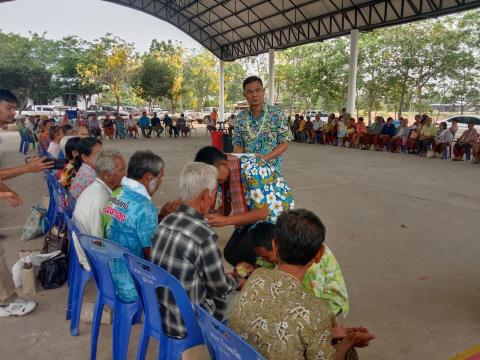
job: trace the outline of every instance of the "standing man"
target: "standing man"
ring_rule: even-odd
[[[276,107],[265,104],[265,91],[262,80],[256,76],[250,76],[243,81],[243,94],[250,106],[250,109],[243,111],[238,114],[233,139],[234,149],[234,153],[254,153],[272,166],[281,173],[282,155],[288,148],[288,144],[293,138],[292,133],[289,127],[288,120],[284,113]]]
[[[0,317],[18,316],[22,316],[34,311],[38,303],[30,301],[17,297],[13,281],[12,276],[6,262],[3,246],[0,243]],[[32,173],[41,171],[52,167],[53,162],[43,163],[44,159],[34,158],[27,164],[12,168],[0,169],[0,192],[2,195],[0,198],[4,198],[12,207],[16,207],[22,204],[22,198],[1,181],[16,177],[26,173]],[[0,89],[0,127],[15,116],[16,105],[18,101],[14,94],[7,90]]]

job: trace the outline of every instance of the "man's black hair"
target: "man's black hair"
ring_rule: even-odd
[[[128,178],[139,181],[146,173],[150,172],[152,175],[157,176],[161,172],[165,165],[163,159],[149,150],[144,151],[136,151],[129,160],[127,174]]]
[[[245,79],[244,79],[242,88],[243,88],[244,91],[246,86],[247,85],[254,82],[260,82],[260,83],[263,88],[263,83],[259,76],[250,76]]]
[[[325,235],[326,231],[324,226],[320,219],[311,211],[304,209],[288,210],[281,214],[277,220],[274,233],[274,238],[277,245],[280,258],[284,263],[294,265],[305,265],[309,263],[318,252],[325,239]]]
[[[194,160],[196,162],[202,162],[211,165],[216,166],[220,161],[224,161],[228,160],[226,154],[216,148],[212,146],[207,146],[202,148],[197,152],[197,153]]]
[[[275,225],[271,223],[267,222],[260,222],[252,229],[251,240],[253,247],[262,247],[269,251],[273,250],[272,249],[272,240],[274,236]]]
[[[17,98],[11,91],[4,89],[0,89],[0,101],[4,101],[17,104],[18,103],[18,99]]]

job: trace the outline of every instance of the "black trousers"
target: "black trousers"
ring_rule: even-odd
[[[257,256],[254,250],[252,245],[251,238],[252,231],[250,231],[252,225],[247,225],[240,227],[236,227],[234,231],[226,245],[224,249],[224,256],[227,262],[234,266],[236,266],[240,262],[246,262],[250,264],[255,264]]]

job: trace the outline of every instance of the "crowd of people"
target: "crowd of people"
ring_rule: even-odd
[[[409,125],[409,119],[401,117],[398,122],[389,117],[385,120],[382,116],[376,116],[373,123],[367,126],[362,116],[356,119],[342,111],[338,117],[332,113],[326,122],[320,119],[320,115],[316,115],[314,119],[296,114],[291,125],[295,141],[312,144],[317,143],[365,150],[388,151],[394,153],[415,154],[424,157],[428,155],[433,158],[451,159],[455,161],[463,161],[464,155],[468,159],[472,158],[473,163],[480,163],[480,143],[479,135],[472,122],[468,123],[468,128],[455,140],[458,129],[458,123],[453,119],[449,128],[446,122],[441,122],[438,128],[429,115],[416,115],[413,123]]]
[[[159,211],[152,201],[152,197],[160,187],[167,168],[163,158],[151,151],[137,151],[127,161],[119,151],[104,149],[95,132],[81,124],[74,128],[50,126],[42,147],[53,157],[66,159],[64,168],[57,170],[57,177],[76,202],[72,219],[82,233],[104,238],[118,244],[136,256],[152,261],[173,275],[183,286],[192,303],[199,304],[219,320],[228,320],[228,326],[239,334],[267,359],[358,359],[356,348],[367,346],[374,337],[365,327],[343,327],[337,319],[349,313],[349,301],[347,287],[339,264],[331,250],[326,246],[326,227],[315,214],[305,209],[296,209],[293,195],[282,173],[282,156],[293,137],[286,118],[277,108],[264,104],[263,82],[257,77],[248,77],[243,84],[243,91],[251,108],[238,115],[233,140],[235,154],[227,154],[212,146],[202,147],[184,167],[178,179],[179,197],[163,204]],[[175,301],[167,291],[159,289],[159,305],[165,331],[171,337],[183,337],[186,330]],[[138,294],[124,261],[119,259],[111,264],[111,273],[118,297],[125,302],[137,301]],[[222,253],[219,247],[215,228],[233,225],[234,229]],[[42,159],[33,159],[29,171],[40,171],[51,166]],[[74,243],[80,263],[87,269],[91,267],[80,245]],[[0,99],[0,121],[3,106],[14,106],[15,100],[11,94]],[[235,268],[229,273],[224,271],[223,258]],[[0,297],[6,285],[0,280]],[[8,306],[0,308],[9,314]]]
[[[117,113],[108,114],[100,121],[95,114],[83,115],[79,110],[76,118],[70,120],[66,114],[61,120],[50,117],[42,116],[32,116],[25,118],[22,117],[17,120],[17,128],[22,136],[27,136],[31,144],[39,144],[44,147],[49,143],[53,142],[52,149],[57,153],[61,147],[54,145],[59,143],[58,139],[63,135],[69,135],[81,133],[93,137],[100,139],[138,139],[141,133],[144,138],[151,138],[153,134],[159,139],[164,132],[168,134],[170,138],[185,137],[189,136],[191,132],[191,124],[188,124],[183,113],[175,121],[167,112],[162,116],[162,120],[154,111],[152,118],[148,117],[146,111],[143,112],[141,117],[135,120],[132,113],[125,119]]]

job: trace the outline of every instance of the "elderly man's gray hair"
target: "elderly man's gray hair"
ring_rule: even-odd
[[[111,174],[115,171],[115,158],[122,158],[122,154],[117,150],[111,150],[102,150],[98,155],[96,159],[95,166],[95,170],[97,177],[100,177],[103,172],[107,172]]]
[[[185,201],[196,199],[200,194],[206,190],[213,191],[217,186],[217,181],[218,171],[214,166],[198,162],[191,162],[184,167],[180,175],[179,188],[180,186],[180,197]]]

